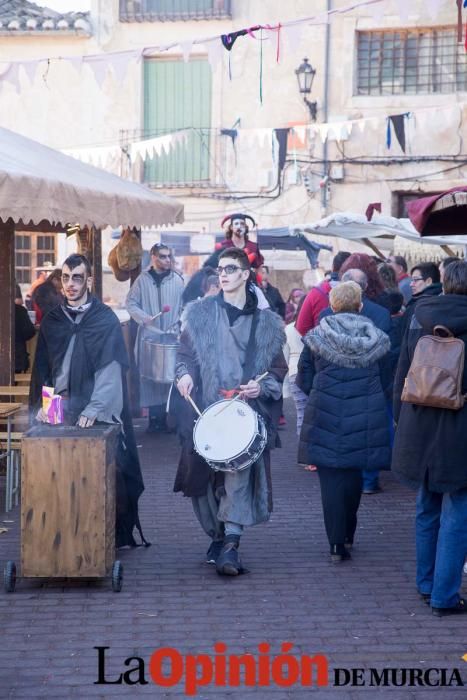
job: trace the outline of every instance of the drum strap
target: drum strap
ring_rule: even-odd
[[[255,352],[256,330],[259,320],[260,311],[256,310],[253,315],[251,325],[249,337],[245,353],[245,363],[242,378],[242,384],[246,384],[249,380],[253,378],[255,371]]]

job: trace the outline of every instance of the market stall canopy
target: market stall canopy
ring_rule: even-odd
[[[442,193],[410,201],[407,205],[407,209],[411,222],[422,237],[436,235],[447,236],[455,234],[467,234],[467,186],[465,187],[457,187]]]
[[[335,236],[350,240],[363,240],[383,237],[390,238],[397,236],[420,244],[443,245],[467,245],[467,235],[461,236],[426,236],[422,238],[409,219],[393,217],[375,214],[369,222],[366,216],[349,212],[344,212],[331,215],[315,223],[293,226],[294,230],[317,235]]]
[[[7,222],[10,218],[17,225],[20,221],[27,226],[46,221],[54,227],[65,227],[67,223],[79,224],[81,228],[88,227],[104,228],[108,225],[115,227],[119,225],[140,228],[144,226],[159,226],[183,222],[183,205],[175,199],[152,191],[142,185],[134,183],[84,163],[16,133],[0,127],[0,221]]]

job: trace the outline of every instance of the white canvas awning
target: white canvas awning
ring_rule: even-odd
[[[69,223],[98,228],[124,226],[134,227],[166,225],[183,222],[183,205],[175,199],[152,191],[142,185],[134,183],[84,163],[16,133],[0,128],[0,218],[4,223],[11,219],[16,223],[22,222],[26,225],[37,225],[42,221],[47,221],[54,226],[64,226]]]
[[[393,238],[397,236],[422,245],[467,245],[467,236],[426,236],[422,238],[412,224],[409,219],[400,219],[393,217],[375,214],[369,222],[365,215],[344,212],[333,214],[315,223],[293,226],[294,230],[311,234],[340,237],[349,240],[358,240],[385,237]]]

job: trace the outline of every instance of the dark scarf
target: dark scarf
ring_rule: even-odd
[[[168,276],[169,276],[172,271],[170,269],[162,272],[158,272],[153,268],[151,267],[148,272],[155,283],[159,288],[164,278]]]
[[[239,317],[243,315],[250,315],[255,313],[258,305],[256,295],[248,289],[246,291],[246,302],[243,309],[236,307],[225,301],[224,294],[221,290],[215,298],[219,305],[224,308],[227,314],[230,326],[232,326]]]

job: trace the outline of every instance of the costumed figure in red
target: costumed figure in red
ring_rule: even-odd
[[[247,255],[251,266],[255,271],[264,263],[264,259],[260,252],[258,244],[248,239],[249,228],[247,223],[247,219],[251,222],[252,226],[256,226],[254,219],[249,215],[240,213],[225,216],[220,225],[224,226],[228,221],[229,223],[225,231],[225,239],[216,245],[216,249],[212,256],[204,264],[216,268],[218,264],[218,259],[221,252],[226,249],[232,247],[241,248]]]

